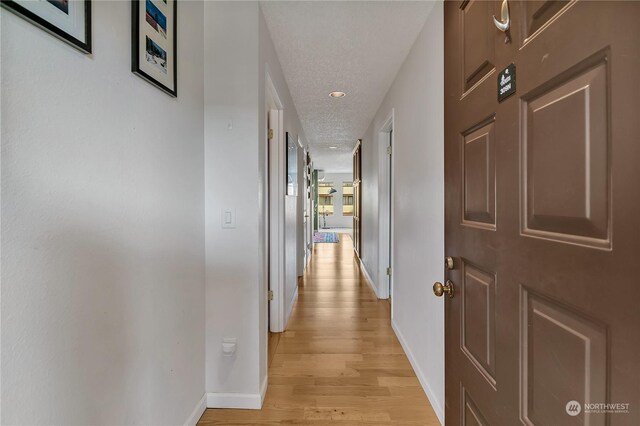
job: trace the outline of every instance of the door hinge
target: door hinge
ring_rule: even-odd
[[[387,148],[387,154],[390,155],[392,154],[392,148],[393,147],[389,146]]]
[[[273,129],[269,129],[268,132],[268,136],[269,140],[273,139],[274,135]]]
[[[389,265],[389,267],[387,267],[386,272],[387,275],[390,276],[392,275],[392,269]]]
[[[274,299],[274,295],[272,290],[269,290],[268,293],[268,300],[271,301]]]

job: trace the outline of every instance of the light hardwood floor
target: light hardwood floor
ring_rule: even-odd
[[[299,289],[299,296],[287,329],[281,336],[269,369],[268,388],[262,410],[208,409],[199,421],[199,425],[297,424],[302,425],[440,425],[390,325],[389,303],[377,299],[361,273],[354,258],[351,239],[343,233],[338,244],[316,244],[312,258]]]

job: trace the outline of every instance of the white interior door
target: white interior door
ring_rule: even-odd
[[[285,142],[282,134],[283,122],[283,115],[282,110],[269,110],[269,125],[271,136],[269,143],[269,290],[273,292],[269,307],[269,329],[273,332],[284,332],[284,256],[284,212],[285,188],[284,184],[285,168]]]

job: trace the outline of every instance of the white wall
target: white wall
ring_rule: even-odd
[[[131,3],[125,2],[93,1],[93,55],[85,55],[8,11],[1,10],[2,214],[2,424],[183,424],[204,394],[204,317],[203,86],[203,3],[180,2],[178,17],[178,99],[173,99],[130,72]]]
[[[378,169],[379,165],[378,156],[378,129],[374,132],[373,127],[375,123],[373,121],[362,139],[361,148],[361,185],[362,191],[361,210],[361,243],[360,258],[363,266],[371,279],[374,286],[379,285],[378,269],[379,271],[379,225],[378,206],[379,202]],[[384,120],[377,117],[382,113],[379,111],[376,117],[378,120]]]
[[[268,70],[284,108],[284,131],[305,139],[258,2],[204,2],[205,30],[205,178],[207,286],[207,362],[206,383],[210,406],[232,406],[238,401],[249,401],[246,408],[256,408],[266,383],[267,363],[266,351],[267,299],[266,265],[264,261],[266,216],[265,211],[266,170],[264,166],[267,153],[265,93],[265,75]],[[287,196],[283,201],[285,208],[285,312],[290,312],[297,288],[297,197]],[[221,229],[221,210],[228,207],[237,211],[236,229]],[[230,358],[221,356],[221,344],[224,337],[237,337],[237,354]]]
[[[249,2],[205,2],[204,9],[205,32],[204,49],[205,111],[204,116],[205,164],[207,320],[206,331],[206,387],[209,394],[230,394],[253,395],[254,403],[260,392],[259,369],[259,306],[260,298],[258,190],[258,50],[257,5]],[[236,213],[236,229],[223,229],[221,225],[222,208],[233,208]],[[237,338],[237,354],[233,357],[223,357],[221,349],[222,340],[227,337]]]
[[[443,280],[444,238],[444,215],[443,60],[443,4],[437,2],[363,139],[363,262],[370,276],[378,283],[378,214],[377,210],[378,154],[378,133],[393,109],[394,113],[393,177],[394,207],[393,304],[392,323],[441,422],[444,416],[444,307],[442,299],[434,297],[431,290],[431,283]]]
[[[343,216],[342,212],[343,204],[343,182],[353,182],[353,177],[351,173],[333,173],[325,172],[325,178],[323,182],[332,182],[334,188],[338,191],[333,194],[333,202],[334,214],[326,217],[326,226],[329,228],[333,227],[342,228],[352,228],[353,224],[353,216]],[[324,218],[320,215],[320,226],[324,225]],[[319,207],[319,212],[322,212],[322,206]]]

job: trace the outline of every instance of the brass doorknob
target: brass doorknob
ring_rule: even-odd
[[[448,279],[444,285],[442,283],[438,282],[434,283],[433,287],[433,291],[436,296],[439,297],[443,296],[443,294],[447,293],[449,297],[450,298],[454,297],[454,287],[453,283],[449,280]]]

